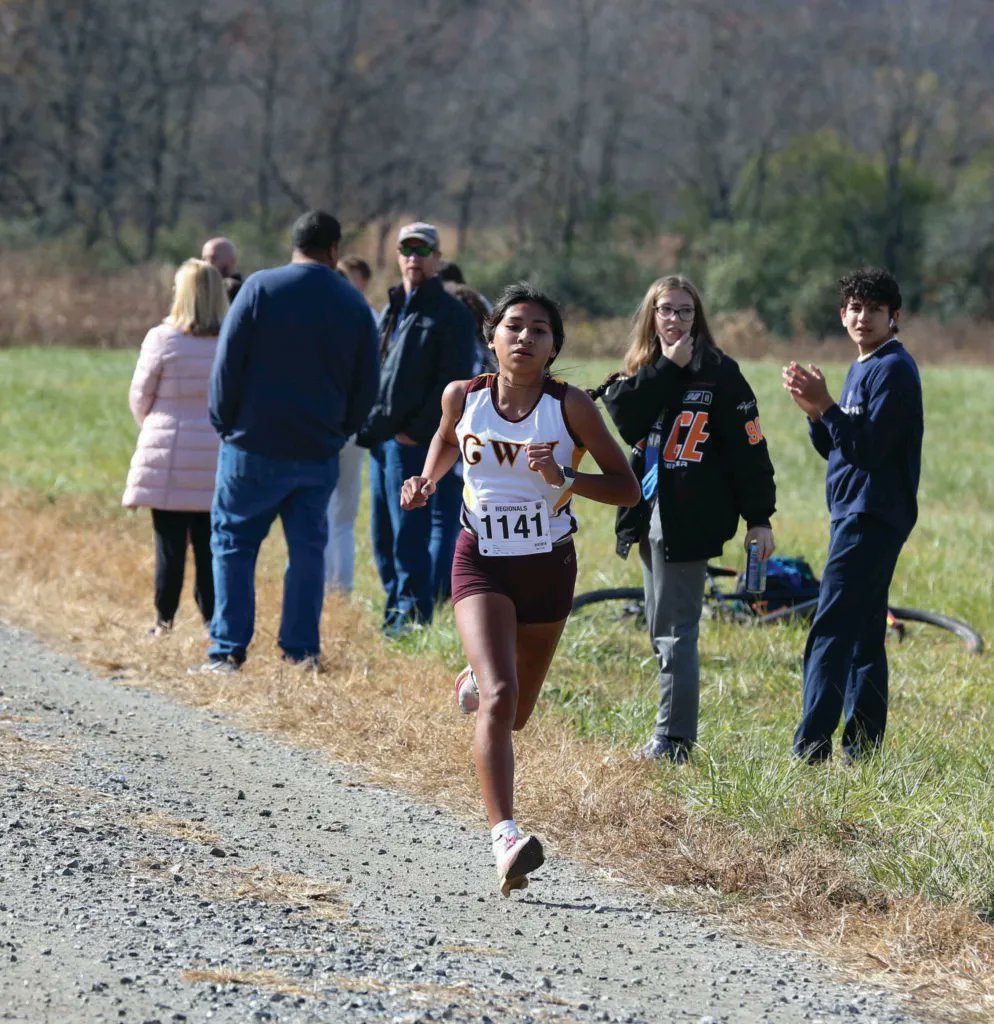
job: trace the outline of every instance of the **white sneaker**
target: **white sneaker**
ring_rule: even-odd
[[[460,711],[465,714],[469,714],[478,710],[480,703],[480,696],[478,682],[470,666],[466,666],[456,677],[455,686],[457,701]]]
[[[226,656],[220,655],[211,657],[199,666],[188,668],[188,674],[202,674],[221,675],[239,673],[242,663],[230,655]]]
[[[544,863],[544,855],[541,843],[536,837],[510,833],[500,837],[494,847],[501,896],[509,897],[511,890],[522,890],[528,887],[528,873],[535,871]]]

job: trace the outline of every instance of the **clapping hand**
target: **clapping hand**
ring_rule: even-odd
[[[807,369],[800,366],[796,361],[792,361],[789,365],[783,368],[783,378],[784,388],[802,411],[812,420],[819,420],[824,412],[833,405],[834,401],[828,391],[823,372],[816,366],[810,363]]]

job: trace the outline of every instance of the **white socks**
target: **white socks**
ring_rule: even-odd
[[[500,822],[491,829],[492,843],[496,851],[497,845],[503,837],[507,835],[520,836],[520,831],[514,819],[508,819]]]

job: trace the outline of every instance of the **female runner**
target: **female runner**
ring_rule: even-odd
[[[421,475],[406,480],[400,500],[405,509],[425,505],[440,479],[462,453],[465,479],[462,524],[452,569],[452,595],[458,632],[470,664],[455,682],[461,709],[479,709],[475,731],[475,764],[492,833],[493,849],[502,896],[527,887],[527,876],[544,862],[540,840],[521,833],[513,815],[514,757],[511,731],[522,729],[531,715],[571,607],[577,567],[572,536],[578,528],[571,501],[574,494],[613,505],[635,505],[642,497],[634,475],[591,400],[583,391],[552,378],[547,370],[565,343],[561,315],[554,301],[525,283],[508,286],[495,305],[485,325],[485,338],[497,361],[499,372],[449,384],[442,397],[442,419]],[[584,452],[589,450],[602,473],[576,473]]]

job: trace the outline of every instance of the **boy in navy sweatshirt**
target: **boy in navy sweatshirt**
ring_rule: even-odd
[[[811,443],[827,462],[826,493],[831,522],[829,552],[804,657],[803,715],[792,742],[795,755],[814,764],[831,758],[833,733],[844,713],[843,754],[854,761],[881,747],[886,724],[888,692],[888,666],[884,647],[888,591],[899,554],[916,520],[923,428],[922,390],[917,365],[896,337],[902,297],[896,280],[885,270],[869,268],[856,271],[841,279],[841,322],[860,353],[850,368],[838,404],[829,394],[822,371],[810,364],[806,370],[794,362],[783,369],[784,387],[808,418]]]

